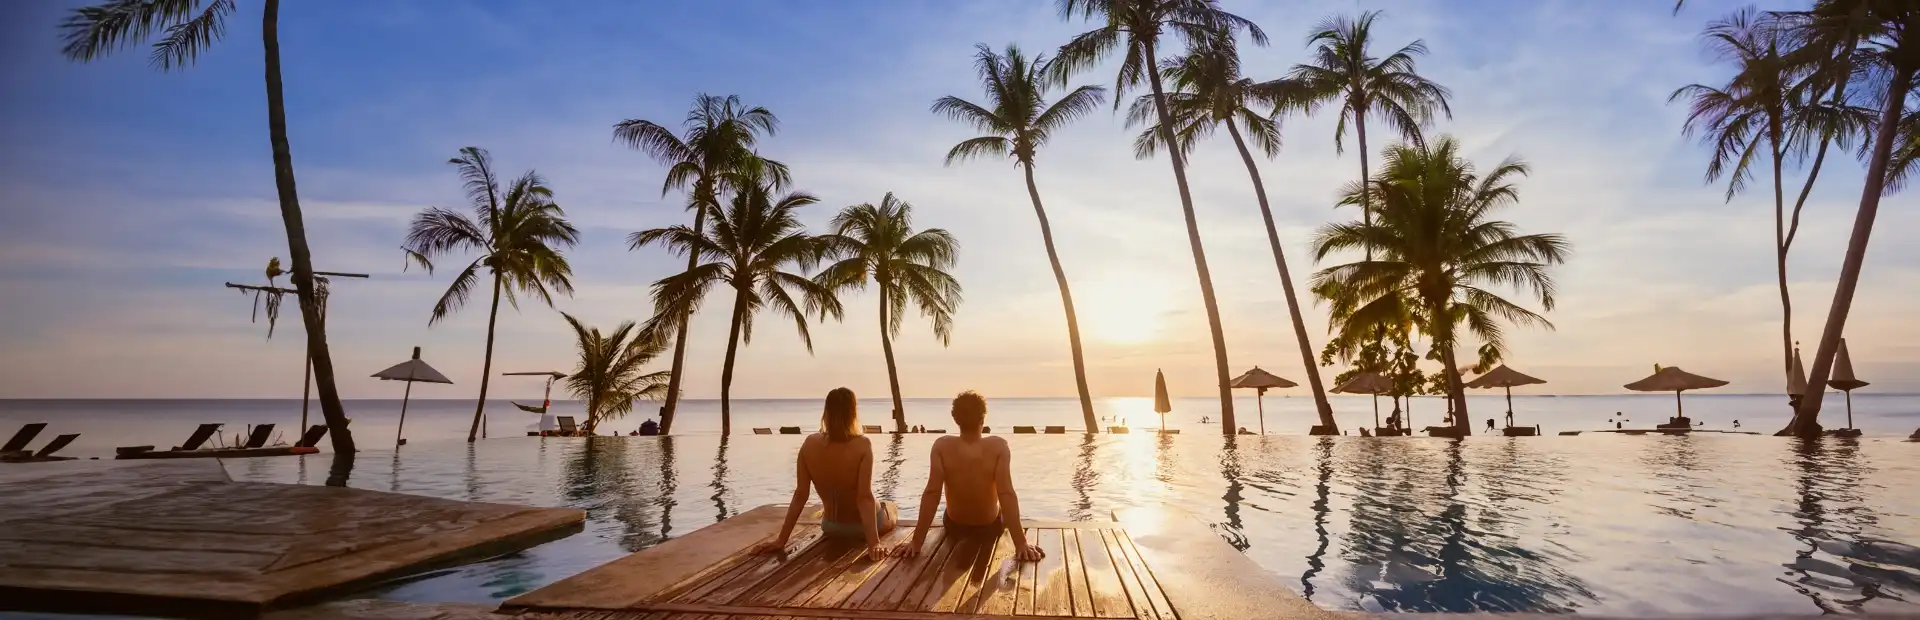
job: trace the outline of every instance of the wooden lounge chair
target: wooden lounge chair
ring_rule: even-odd
[[[54,456],[55,453],[70,444],[80,434],[74,433],[60,435],[36,452],[29,452],[24,450],[7,453],[0,459],[9,462],[40,462],[74,460],[74,457],[64,457]]]
[[[1123,426],[1110,426],[1108,429],[1108,433],[1113,434],[1130,434],[1130,430],[1129,427]]]
[[[928,429],[925,433],[940,434],[946,434],[948,431],[945,429]]]
[[[863,433],[873,434],[883,433],[883,427],[880,425],[863,425]]]
[[[769,435],[773,434],[772,429],[767,427],[756,427],[752,429],[753,434],[758,435]]]
[[[4,446],[0,446],[0,453],[8,453],[25,451],[27,447],[48,424],[40,421],[40,423],[30,423],[23,426]]]
[[[223,425],[219,423],[206,423],[199,426],[190,436],[187,441],[172,449],[176,451],[190,451],[200,449]]]
[[[328,433],[328,426],[323,425],[314,425],[307,429],[307,430],[295,445],[295,447],[315,447],[320,440]]]
[[[1045,434],[1066,434],[1066,426],[1045,426],[1044,430]]]
[[[1036,427],[1032,426],[1013,426],[1013,434],[1036,434]]]
[[[269,423],[254,426],[246,442],[242,447],[248,449],[260,448],[265,446],[266,442],[270,440],[272,431],[276,425]]]
[[[795,426],[783,426],[779,428],[779,433],[785,435],[795,435],[802,434],[801,427]]]
[[[1180,429],[1160,429],[1158,434],[1169,435],[1175,435],[1180,434]]]
[[[578,435],[579,430],[572,416],[559,416],[555,419],[559,427],[557,433],[562,436],[573,436]]]

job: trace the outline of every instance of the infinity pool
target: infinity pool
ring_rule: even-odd
[[[1224,437],[1199,435],[1011,436],[1022,507],[1029,518],[1090,520],[1127,506],[1174,506],[1189,512],[1296,591],[1326,609],[1378,611],[1540,611],[1625,615],[1854,612],[1920,613],[1920,548],[1920,479],[1920,443],[1883,439],[1814,441],[1744,436],[1594,436],[1449,440],[1420,438]],[[585,532],[527,551],[385,584],[366,595],[400,600],[485,602],[506,599],[754,507],[787,499],[799,436],[524,438],[420,443],[394,452],[360,452],[351,483],[357,487],[462,499],[582,508],[589,514]],[[930,436],[877,436],[876,492],[911,513],[925,479]],[[331,455],[229,461],[228,469],[237,480],[322,483]]]

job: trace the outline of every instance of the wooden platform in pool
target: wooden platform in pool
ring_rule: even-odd
[[[751,547],[777,533],[784,506],[765,506],[505,602],[504,612],[537,612],[537,617],[609,620],[724,620],[802,618],[909,620],[1048,618],[1210,619],[1332,617],[1300,597],[1191,517],[1164,509],[1121,512],[1116,522],[1025,522],[1027,538],[1047,551],[1044,561],[1015,563],[1009,537],[931,531],[919,557],[868,561],[859,542],[822,539],[817,522],[798,525],[785,557],[750,554]],[[911,538],[910,523],[882,536],[887,547]]]

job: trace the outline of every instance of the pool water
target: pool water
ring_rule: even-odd
[[[1519,611],[1643,615],[1857,612],[1920,613],[1920,547],[1920,481],[1920,444],[1890,438],[1802,440],[1745,436],[1601,436],[1469,439],[1164,436],[1144,435],[1009,436],[1024,517],[1039,519],[1104,519],[1116,508],[1167,506],[1188,512],[1295,591],[1326,609],[1363,611]],[[511,438],[478,442],[434,441],[356,456],[352,486],[468,500],[578,507],[589,514],[584,532],[519,553],[383,584],[362,596],[426,602],[484,602],[504,600],[739,513],[789,497],[800,437],[689,435],[671,437]],[[911,514],[923,485],[932,436],[876,436],[875,492]],[[325,455],[228,461],[234,479],[321,484],[333,457]]]

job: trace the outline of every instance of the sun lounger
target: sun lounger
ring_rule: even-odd
[[[565,436],[573,436],[578,434],[578,428],[572,416],[559,416],[555,419],[558,425],[558,434]]]
[[[801,428],[797,426],[784,426],[779,428],[780,434],[787,435],[795,435],[802,434]]]
[[[762,427],[756,427],[752,429],[753,434],[758,435],[769,435],[773,434],[772,428]]]
[[[1046,426],[1044,429],[1045,434],[1066,434],[1066,426]]]
[[[23,426],[4,446],[0,446],[0,453],[7,453],[24,451],[34,438],[46,427],[48,423],[30,423]]]
[[[54,456],[55,453],[70,444],[79,435],[79,433],[60,435],[36,452],[22,450],[0,454],[0,461],[17,463],[74,460],[74,457],[64,457]]]
[[[1108,429],[1108,433],[1113,434],[1130,434],[1130,429],[1125,426],[1110,426]]]
[[[260,448],[265,446],[266,442],[270,440],[275,424],[261,424],[253,427],[252,431],[246,442],[242,447],[247,449]]]
[[[883,432],[883,427],[880,425],[863,425],[863,433],[870,434],[877,434]]]
[[[1557,434],[1563,436],[1576,436],[1580,435],[1582,431],[1562,431]]]
[[[315,447],[320,440],[327,434],[329,428],[325,425],[314,425],[307,429],[307,430],[295,445],[295,447]]]
[[[1169,435],[1180,434],[1180,429],[1160,429],[1158,434]]]
[[[1036,434],[1036,427],[1032,426],[1013,426],[1013,434]]]
[[[945,429],[930,429],[924,432],[935,434],[946,434],[948,431]]]
[[[223,425],[219,423],[208,423],[200,425],[190,436],[187,441],[172,450],[177,451],[187,451],[196,450],[203,446]]]

